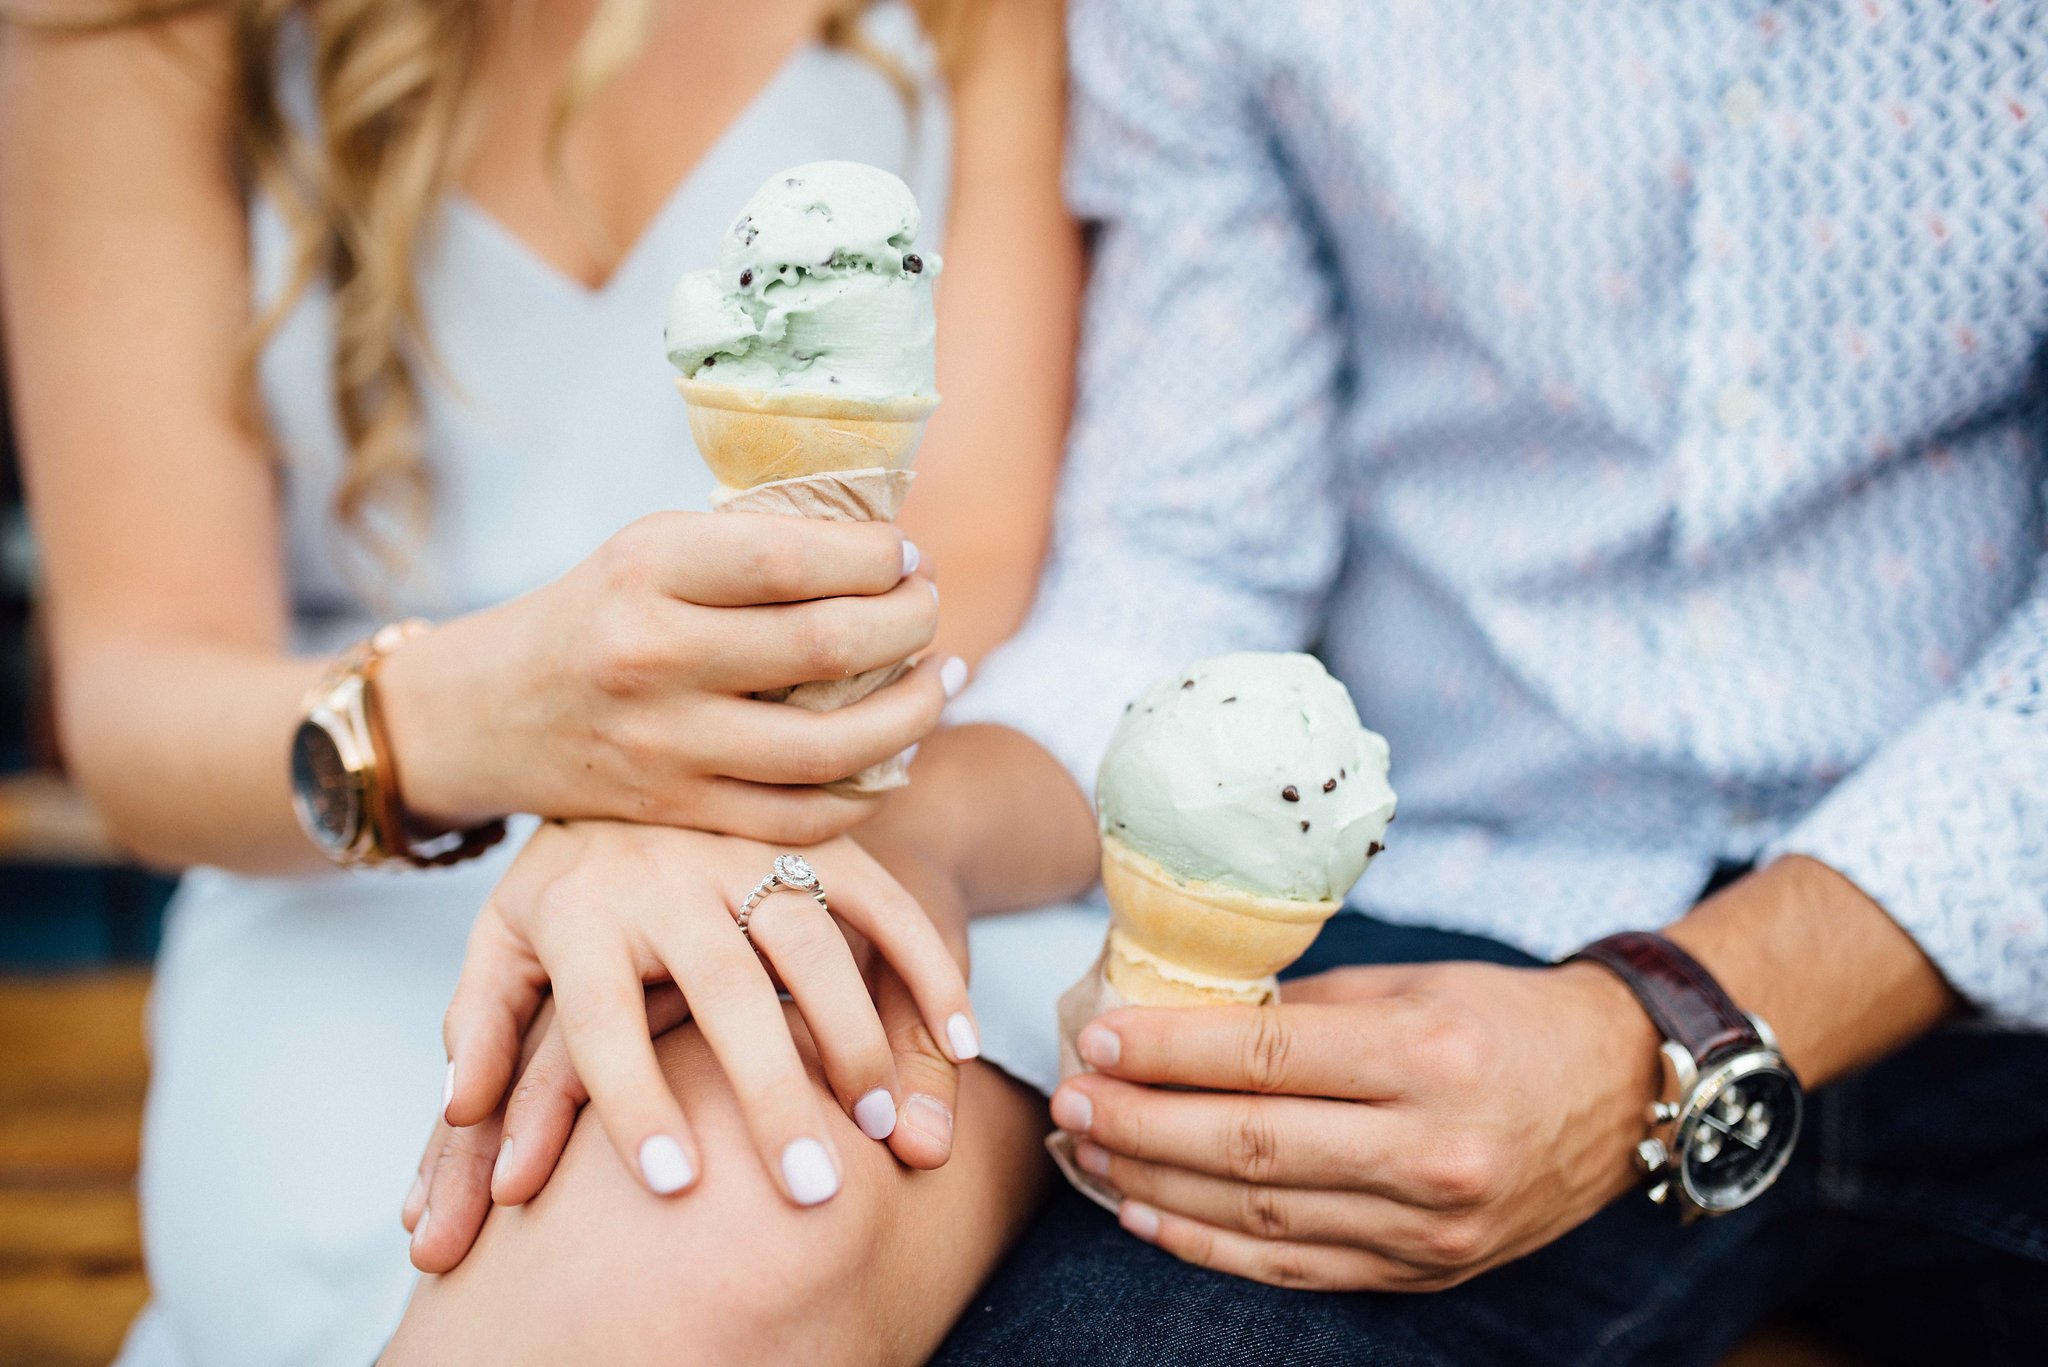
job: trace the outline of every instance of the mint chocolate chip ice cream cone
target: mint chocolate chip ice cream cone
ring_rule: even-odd
[[[715,509],[846,520],[893,520],[909,490],[915,453],[938,399],[933,380],[933,285],[941,259],[915,250],[921,215],[909,188],[887,171],[855,162],[819,162],[791,168],[763,183],[725,235],[718,268],[685,276],[673,295],[665,339],[698,451],[718,480]],[[843,679],[823,680],[763,695],[821,712],[849,705],[902,676],[911,660]],[[853,795],[887,791],[907,783],[906,762],[893,758],[828,787]]]

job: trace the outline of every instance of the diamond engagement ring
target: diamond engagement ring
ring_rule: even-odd
[[[754,910],[761,901],[775,892],[783,890],[809,893],[821,908],[830,911],[816,872],[801,855],[784,854],[776,857],[771,873],[760,881],[744,901],[736,917],[738,927],[751,943],[749,925]]]

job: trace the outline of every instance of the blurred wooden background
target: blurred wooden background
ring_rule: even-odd
[[[35,978],[0,977],[0,1360],[12,1367],[68,1367],[109,1362],[146,1294],[133,1183],[146,1070],[141,1023],[147,973],[132,968]]]

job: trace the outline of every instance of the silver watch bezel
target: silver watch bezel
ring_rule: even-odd
[[[1651,1119],[1655,1128],[1668,1128],[1669,1140],[1649,1139],[1641,1149],[1653,1151],[1658,1161],[1646,1164],[1652,1183],[1650,1199],[1665,1205],[1675,1194],[1682,1219],[1725,1214],[1752,1204],[1775,1184],[1789,1164],[1803,1128],[1805,1096],[1797,1075],[1780,1052],[1774,1033],[1760,1017],[1747,1015],[1761,1042],[1760,1047],[1726,1058],[1702,1072],[1688,1050],[1673,1040],[1660,1046],[1675,1075],[1677,1100],[1653,1105]],[[1733,1200],[1711,1200],[1700,1191],[1692,1172],[1693,1139],[1702,1116],[1730,1084],[1761,1074],[1776,1074],[1790,1081],[1794,1104],[1789,1117],[1789,1131],[1768,1168]]]

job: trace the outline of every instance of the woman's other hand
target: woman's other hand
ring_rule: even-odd
[[[946,698],[964,682],[965,664],[935,660],[852,706],[826,714],[754,699],[752,693],[860,673],[914,655],[931,641],[937,622],[937,592],[912,545],[890,524],[837,523],[761,515],[668,512],[633,522],[563,578],[507,604],[444,624],[391,657],[380,675],[380,693],[410,808],[456,825],[514,811],[678,825],[806,845],[842,833],[869,813],[874,802],[819,789],[909,748],[934,728]]]
[[[919,1099],[950,1108],[950,1065],[979,1053],[964,978],[952,947],[917,902],[857,846],[842,838],[804,851],[832,908],[829,913],[806,894],[778,890],[755,906],[748,941],[734,917],[779,851],[736,838],[618,822],[545,825],[526,848],[479,918],[445,1029],[452,1069],[445,1121],[474,1127],[494,1114],[523,1065],[524,1077],[508,1112],[506,1133],[533,1146],[508,1168],[522,1200],[544,1183],[585,1090],[616,1149],[640,1182],[662,1195],[693,1185],[702,1167],[687,1124],[656,1061],[651,1038],[688,1012],[728,1075],[772,1180],[797,1204],[816,1204],[837,1192],[839,1168],[831,1137],[775,991],[779,980],[809,1029],[826,1083],[863,1132],[921,1167],[944,1162],[947,1146],[933,1143],[934,1120]],[[526,1042],[548,987],[560,1048]],[[876,982],[872,995],[859,960],[872,945]],[[644,987],[669,979],[681,990],[673,1001]]]

